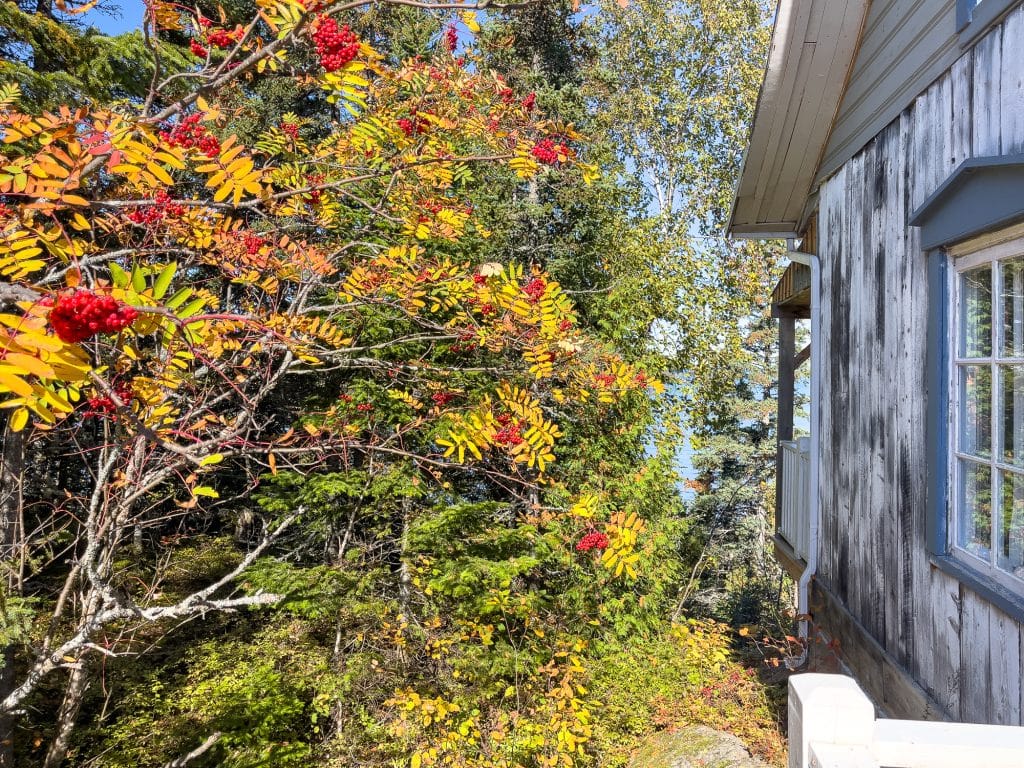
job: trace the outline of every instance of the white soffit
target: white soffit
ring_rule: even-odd
[[[817,170],[834,121],[856,51],[869,0],[779,0],[768,63],[737,188],[728,229],[730,236],[751,238],[796,237]]]

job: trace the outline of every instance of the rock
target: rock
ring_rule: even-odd
[[[771,768],[768,764],[752,756],[742,741],[733,735],[704,726],[689,726],[670,732],[661,732],[647,739],[631,757],[628,768]]]

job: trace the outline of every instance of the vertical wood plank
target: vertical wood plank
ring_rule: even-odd
[[[972,591],[961,586],[960,591],[961,607],[961,638],[960,717],[965,722],[986,723],[992,715],[992,699],[991,695],[992,671],[990,656],[990,606]]]
[[[850,429],[842,430],[840,458],[847,468],[857,467],[856,477],[851,468],[844,476],[849,502],[845,517],[839,520],[848,533],[845,542],[848,554],[846,558],[851,575],[848,586],[847,604],[857,619],[877,638],[876,629],[869,620],[867,602],[874,591],[868,567],[867,533],[872,521],[870,506],[870,475],[865,476],[865,453],[869,445],[868,424],[870,413],[862,406],[871,380],[863,375],[868,342],[864,337],[865,293],[868,287],[863,256],[863,189],[865,152],[853,157],[848,165],[844,213],[845,240],[843,249],[850,271],[850,278],[846,287],[850,295],[848,322],[849,345],[848,394],[845,410]]]
[[[989,619],[989,652],[991,667],[991,707],[989,722],[1005,725],[1020,725],[1021,721],[1020,699],[1021,683],[1021,634],[1019,625],[1000,610],[991,607]]]
[[[936,568],[931,568],[929,584],[930,619],[930,635],[923,638],[920,646],[931,658],[932,673],[926,681],[926,688],[952,718],[961,720],[961,633],[962,619],[959,582]]]
[[[977,43],[973,52],[972,140],[973,155],[978,157],[996,155],[1000,154],[1000,139],[1001,121],[1000,96],[1002,37],[1002,26],[995,28]]]
[[[1008,15],[1003,24],[999,103],[1000,101],[1000,112],[1001,149],[1003,154],[1016,154],[1024,152],[1024,49],[1024,7],[1020,7]]]
[[[972,104],[973,82],[973,54],[969,52],[955,62],[950,73],[952,84],[952,112],[951,116],[953,148],[952,161],[955,166],[972,157]]]

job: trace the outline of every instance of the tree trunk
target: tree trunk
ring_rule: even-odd
[[[3,601],[20,595],[22,574],[21,560],[23,501],[23,486],[25,462],[25,442],[23,433],[5,429],[2,454],[0,454],[0,564],[4,568]],[[0,718],[0,768],[11,768],[16,764],[13,743],[15,716],[10,713],[1,713]],[[0,671],[0,699],[6,698],[15,688],[15,654],[16,648],[13,644],[2,647],[3,667]]]
[[[70,675],[64,698],[61,705],[57,720],[57,733],[50,745],[42,768],[59,768],[66,758],[70,745],[70,741],[77,719],[89,680],[86,661],[83,653]]]

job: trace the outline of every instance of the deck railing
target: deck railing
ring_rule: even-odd
[[[781,443],[782,462],[778,481],[782,483],[780,498],[781,509],[779,534],[802,560],[807,562],[810,518],[810,440],[805,436],[793,441],[785,441]]]
[[[791,677],[789,683],[789,768],[1020,768],[1024,763],[1024,727],[902,720],[876,719],[874,706],[852,678],[841,675],[805,674]]]

